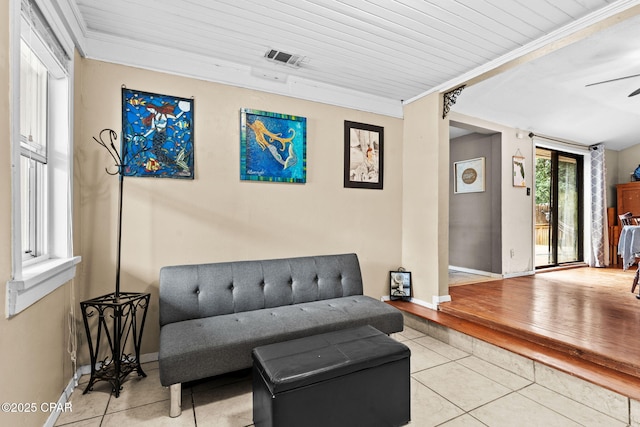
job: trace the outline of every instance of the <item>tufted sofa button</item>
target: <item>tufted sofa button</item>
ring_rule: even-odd
[[[197,288],[196,287],[195,294],[200,294],[200,290],[201,289]]]

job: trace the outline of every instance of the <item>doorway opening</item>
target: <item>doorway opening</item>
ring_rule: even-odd
[[[583,155],[568,153],[546,148],[536,147],[535,180],[535,269],[553,267],[565,264],[583,261]]]

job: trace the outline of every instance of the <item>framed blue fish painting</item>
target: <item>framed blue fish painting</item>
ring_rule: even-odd
[[[302,117],[242,108],[240,128],[241,139],[241,149],[240,176],[241,180],[301,183],[306,183],[306,118]]]
[[[178,178],[194,179],[194,100],[122,88],[122,146],[121,150],[125,176]]]

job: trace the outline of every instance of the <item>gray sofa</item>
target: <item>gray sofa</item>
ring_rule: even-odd
[[[252,367],[251,351],[254,347],[341,329],[368,324],[387,334],[403,331],[403,318],[401,312],[388,304],[364,295],[360,266],[356,253],[255,261],[245,261],[163,267],[160,272],[159,289],[160,342],[159,349],[159,372],[162,385],[171,387],[171,417],[181,414],[181,383]]]

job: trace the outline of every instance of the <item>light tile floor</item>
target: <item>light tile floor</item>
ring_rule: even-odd
[[[626,426],[622,422],[555,392],[531,380],[516,374],[406,326],[403,332],[392,336],[411,348],[411,426],[475,427],[530,426]],[[183,412],[179,418],[169,418],[169,391],[160,385],[157,362],[144,364],[146,379],[130,375],[118,399],[113,396],[107,383],[98,383],[90,393],[82,394],[89,378],[83,377],[71,397],[72,411],[61,414],[55,426],[83,427],[132,426],[252,426],[252,402],[250,370],[183,386]]]

